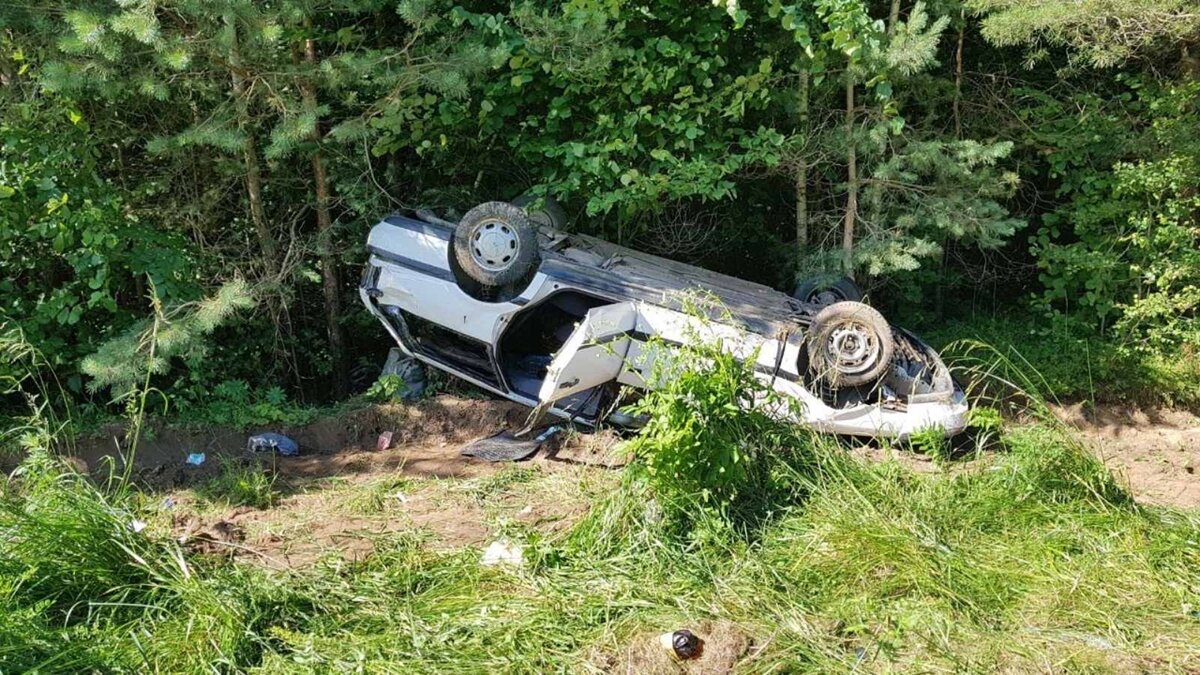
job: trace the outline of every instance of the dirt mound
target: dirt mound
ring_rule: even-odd
[[[529,461],[491,463],[459,455],[468,442],[525,425],[530,409],[510,402],[440,396],[414,404],[369,406],[326,417],[304,426],[242,431],[223,428],[192,429],[155,425],[143,438],[134,456],[131,476],[146,489],[166,494],[172,533],[187,549],[202,553],[236,557],[279,569],[304,567],[332,554],[350,562],[370,557],[381,538],[408,531],[449,548],[484,544],[510,522],[547,532],[558,531],[586,513],[590,499],[577,488],[581,483],[596,484],[593,466],[620,466],[614,450],[618,437],[612,432],[577,433],[567,428]],[[268,463],[278,500],[268,508],[225,508],[190,489],[202,490],[230,463],[248,464]],[[124,429],[114,426],[104,434],[76,441],[72,463],[100,479],[113,467],[123,470]],[[302,452],[294,458],[246,451],[248,436],[263,431],[279,431],[296,440]],[[184,461],[191,453],[205,453],[205,461],[197,467]],[[391,444],[381,451],[376,445],[383,432],[391,432]]]
[[[685,661],[678,661],[660,642],[660,634],[643,634],[638,636],[617,656],[602,654],[593,659],[593,664],[605,672],[614,673],[674,675],[680,673],[715,675],[733,672],[736,665],[750,650],[751,642],[747,635],[734,623],[724,620],[704,620],[689,629],[704,641],[702,653],[699,657]]]

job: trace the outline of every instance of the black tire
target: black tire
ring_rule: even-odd
[[[453,240],[455,258],[462,269],[471,279],[488,288],[499,288],[525,280],[539,266],[540,258],[536,229],[522,209],[506,202],[488,202],[475,207],[465,214],[456,227]]]
[[[810,374],[832,387],[844,387],[865,385],[876,381],[888,372],[895,349],[891,327],[883,316],[875,309],[859,302],[846,301],[832,304],[821,310],[813,320],[806,338]]]
[[[863,292],[854,281],[847,277],[814,276],[799,281],[794,290],[792,296],[800,301],[824,307],[834,303],[844,301],[861,302],[863,298]]]
[[[531,221],[540,226],[544,226],[557,230],[564,229],[568,221],[567,215],[564,209],[558,201],[551,197],[542,198],[542,204],[541,208],[528,209],[527,207],[537,202],[537,198],[531,195],[525,194],[514,199],[512,203],[524,210]]]

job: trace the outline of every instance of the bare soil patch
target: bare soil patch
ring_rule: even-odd
[[[459,455],[464,444],[524,424],[530,409],[511,402],[440,396],[415,404],[371,406],[324,418],[302,427],[243,431],[219,428],[156,427],[142,439],[133,460],[132,475],[140,485],[163,496],[172,533],[188,547],[201,552],[228,555],[278,568],[302,568],[330,555],[354,562],[370,556],[380,538],[408,531],[446,549],[485,544],[505,527],[528,527],[547,532],[560,531],[588,511],[592,497],[585,488],[610,473],[595,469],[621,466],[616,437],[610,430],[583,434],[567,429],[526,462],[492,463]],[[281,498],[270,508],[216,508],[192,492],[212,479],[229,463],[264,463],[274,475]],[[101,480],[112,467],[124,470],[124,429],[115,425],[103,434],[76,441],[72,463]],[[262,431],[278,431],[296,439],[302,450],[298,457],[247,453],[246,438]],[[186,464],[188,454],[203,452],[207,457],[200,467]],[[391,445],[382,451],[376,447],[380,435],[392,431]]]
[[[266,431],[281,432],[297,440],[302,450],[298,457],[274,457],[279,475],[286,478],[324,478],[357,474],[397,473],[428,478],[469,478],[498,471],[504,466],[459,456],[459,450],[465,443],[509,429],[521,428],[530,410],[512,402],[440,396],[411,405],[375,405],[328,417],[303,426],[242,431],[217,427],[197,429],[156,426],[140,440],[133,462],[133,477],[148,488],[170,490],[195,484],[218,474],[223,460],[252,458],[245,449],[248,436]],[[612,452],[612,434],[601,434],[596,438],[566,433],[567,440],[542,449],[538,457],[551,460],[613,467],[620,462]],[[114,425],[103,433],[76,441],[73,462],[100,478],[112,463],[123,469],[124,426]],[[394,433],[389,449],[376,450],[377,438],[386,430]],[[205,453],[205,463],[194,467],[184,462],[190,453]]]
[[[516,465],[476,478],[451,480],[421,477],[355,475],[334,480],[312,480],[267,510],[243,507],[214,511],[198,504],[187,490],[177,491],[172,497],[180,514],[174,518],[173,535],[190,548],[206,553],[221,553],[278,569],[303,568],[329,556],[356,563],[371,555],[381,539],[404,532],[418,537],[439,549],[451,550],[469,546],[483,546],[516,526],[551,533],[562,531],[587,513],[596,496],[586,488],[596,483],[595,468],[555,464],[549,460]],[[617,476],[604,472],[612,481]]]
[[[673,654],[660,643],[660,634],[649,633],[638,635],[618,654],[597,654],[593,659],[593,665],[607,673],[637,675],[660,675],[693,674],[715,675],[733,672],[738,663],[747,655],[751,648],[751,640],[737,625],[726,620],[704,620],[688,628],[705,642],[700,657],[684,661],[676,659]]]
[[[1135,497],[1144,503],[1189,508],[1200,507],[1200,417],[1188,411],[1161,409],[1138,410],[1123,406],[1100,406],[1091,411],[1077,404],[1054,409],[1056,415],[1066,423],[1076,429],[1087,444],[1096,451],[1109,467],[1126,479]]]

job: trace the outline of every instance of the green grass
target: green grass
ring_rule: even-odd
[[[184,555],[168,537],[131,531],[133,497],[105,493],[37,454],[0,500],[0,609],[0,670],[202,671],[208,668],[270,672],[537,672],[582,670],[657,632],[716,618],[730,621],[755,644],[740,666],[747,671],[877,671],[922,669],[980,672],[1001,669],[1076,672],[1195,669],[1200,631],[1200,521],[1196,514],[1138,507],[1102,467],[1054,429],[1033,426],[1008,432],[1003,453],[955,474],[917,475],[895,464],[864,464],[817,440],[793,449],[772,467],[777,482],[790,488],[756,529],[740,530],[713,510],[666,512],[635,470],[580,523],[558,536],[527,539],[526,569],[481,568],[477,548],[441,552],[413,533],[389,535],[366,562],[350,565],[339,560],[289,573],[265,571],[251,565]],[[481,495],[553,478],[518,470],[466,488]]]
[[[202,485],[196,492],[208,502],[230,506],[248,506],[259,509],[265,509],[274,505],[280,496],[276,486],[276,475],[274,469],[256,461],[244,461],[227,459],[222,462],[219,474]]]
[[[0,494],[0,672],[314,672],[440,673],[645,671],[654,665],[637,661],[660,632],[693,627],[718,651],[733,633],[744,647],[729,656],[742,672],[1195,672],[1200,660],[1200,513],[1138,506],[1103,465],[1053,422],[1005,428],[996,412],[980,409],[975,421],[993,438],[982,458],[953,470],[922,475],[896,463],[858,460],[832,441],[730,405],[758,387],[745,366],[710,351],[646,402],[656,418],[629,447],[633,460],[617,480],[564,482],[562,473],[519,465],[486,477],[421,481],[426,503],[483,507],[495,521],[503,503],[579,499],[593,504],[583,519],[559,531],[506,521],[491,530],[524,545],[524,567],[481,567],[479,547],[444,547],[414,529],[380,535],[366,561],[348,563],[334,549],[316,565],[274,572],[249,561],[184,552],[171,535],[168,514],[118,479],[100,488],[48,454],[49,434],[30,426],[22,436],[33,451]],[[207,487],[209,499],[270,505],[275,489],[261,466],[230,465]],[[391,494],[416,487],[403,479],[339,483],[329,495],[350,512],[386,512]]]
[[[959,350],[952,345],[961,340],[986,342],[1000,352],[1024,364],[1041,393],[1063,402],[1128,403],[1151,406],[1165,405],[1200,409],[1200,345],[1187,345],[1167,353],[1149,349],[1140,343],[1128,343],[1065,325],[1053,326],[1028,314],[945,322],[921,330],[923,337],[952,363]]]

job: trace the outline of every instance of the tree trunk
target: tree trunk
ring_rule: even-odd
[[[267,224],[262,194],[263,179],[259,161],[256,140],[253,134],[248,134],[244,146],[244,154],[247,190],[252,220],[268,272],[274,277],[278,276],[279,270],[278,249],[277,244]],[[273,281],[279,281],[276,277]]]
[[[854,139],[855,109],[855,82],[852,69],[848,63],[845,78],[845,128],[848,146],[847,159],[847,201],[843,224],[842,241],[843,270],[851,279],[855,279],[853,256],[858,205],[858,194],[859,184],[858,179],[856,145]]]
[[[961,104],[963,73],[963,57],[965,26],[965,9],[960,15],[960,23],[955,54],[955,85],[952,103],[952,113],[956,140],[962,140],[961,112],[960,108]],[[941,243],[942,250],[938,264],[938,272],[939,282],[935,287],[935,315],[940,318],[944,315],[945,297],[944,289],[946,284],[947,274],[948,248],[953,244],[949,237],[943,236]]]
[[[806,256],[809,237],[809,223],[807,203],[808,191],[808,163],[803,151],[797,162],[795,180],[796,211],[795,218],[797,257],[798,261],[802,261]],[[810,126],[809,121],[809,103],[810,93],[809,89],[810,75],[806,68],[800,71],[800,80],[798,96],[798,112],[800,132],[804,135],[804,140],[806,148],[809,141]]]
[[[252,224],[255,230],[266,268],[273,281],[278,281],[280,266],[277,244],[267,222],[263,200],[263,182],[261,166],[259,162],[256,137],[250,124],[246,82],[242,67],[236,22],[232,14],[226,14],[224,19],[228,33],[229,52],[228,56],[233,92],[239,116],[239,122],[246,136],[243,146],[244,163],[246,174],[246,186]]]
[[[965,26],[965,10],[960,17],[960,24],[955,55],[955,85],[952,109],[956,140],[961,140],[962,134],[960,109],[963,75],[963,57]]]
[[[318,253],[321,265],[326,323],[330,353],[333,363],[334,393],[337,398],[343,398],[348,390],[348,372],[345,355],[344,336],[340,323],[340,283],[337,257],[333,251],[333,227],[331,213],[331,188],[320,145],[322,137],[319,120],[315,122],[309,136],[316,146],[311,159],[316,201],[315,206],[318,230]],[[305,109],[313,113],[318,108],[316,89],[312,82],[301,76],[299,85]],[[310,37],[304,40],[304,60],[310,68],[316,68],[317,58],[315,41]],[[305,19],[305,28],[311,28],[311,20]]]
[[[886,30],[887,37],[890,38],[894,35],[896,25],[898,24],[901,7],[901,0],[892,0],[890,7],[888,22]]]

